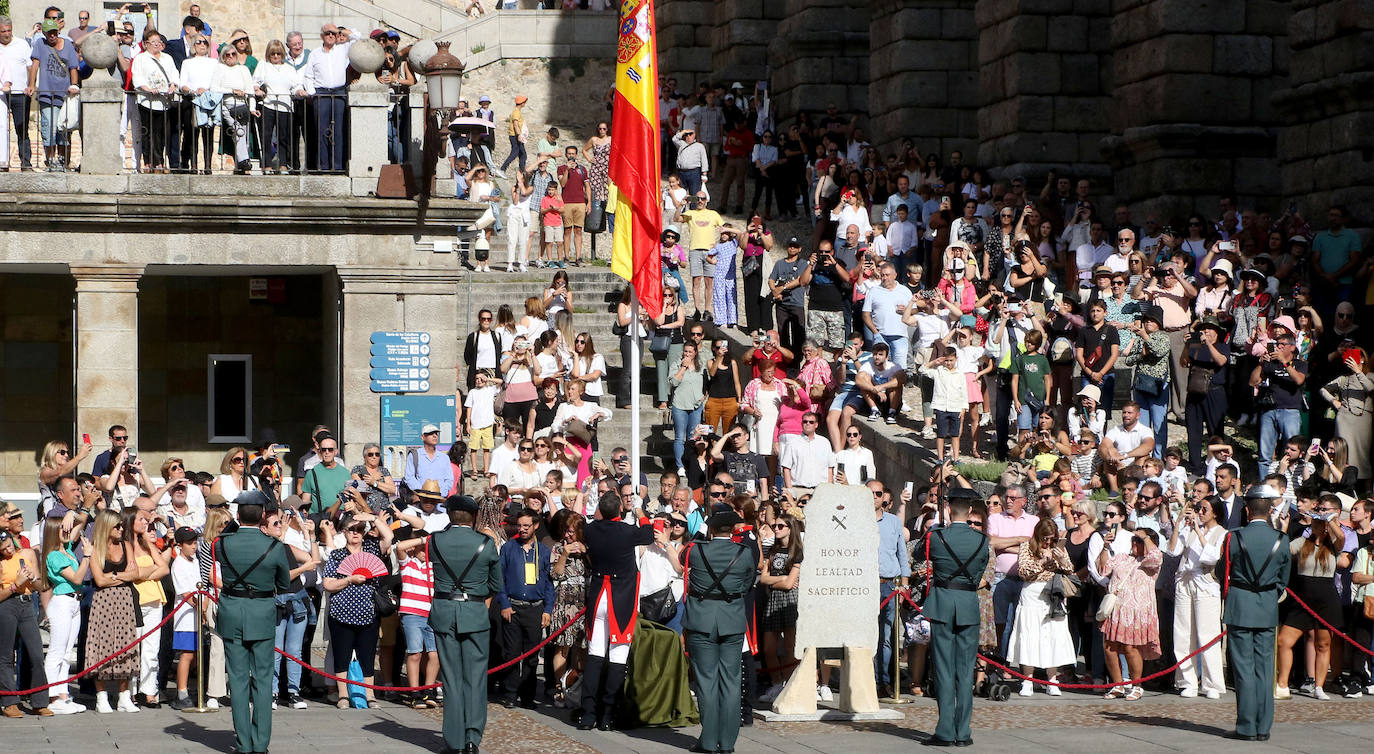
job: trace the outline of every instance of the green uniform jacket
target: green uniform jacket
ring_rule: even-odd
[[[429,558],[433,566],[434,588],[436,592],[462,592],[474,597],[469,601],[459,601],[448,599],[434,599],[431,609],[430,624],[436,632],[451,635],[489,630],[488,610],[483,598],[493,596],[505,587],[500,565],[498,545],[488,537],[478,533],[468,526],[452,526],[431,538]],[[466,568],[475,555],[477,559],[470,569]],[[455,584],[454,580],[461,576],[462,584]]]
[[[957,626],[978,625],[980,621],[979,604],[976,590],[990,556],[987,537],[963,522],[955,522],[944,528],[932,531],[929,540],[929,555],[932,571],[932,586],[923,606],[923,614],[930,620]],[[963,590],[942,586],[948,583],[971,586],[972,590]],[[960,563],[968,562],[963,572],[956,576]]]
[[[1230,563],[1230,581],[1225,600],[1223,624],[1245,628],[1275,628],[1278,624],[1278,600],[1280,589],[1286,586],[1290,572],[1291,557],[1286,536],[1263,521],[1251,521],[1248,525],[1231,533],[1227,548],[1227,559]],[[1278,542],[1272,558],[1268,556]],[[1260,571],[1267,558],[1269,564]]]
[[[290,587],[290,569],[286,547],[256,527],[244,526],[232,533],[220,537],[215,544],[215,561],[220,564],[221,591],[216,623],[216,632],[224,640],[252,641],[273,639],[277,622],[276,605],[274,598],[248,598],[231,596],[230,591],[236,588],[272,593],[286,593]],[[257,566],[252,566],[264,552],[268,553]],[[238,576],[243,576],[242,585],[235,585]]]
[[[743,595],[754,586],[757,578],[757,562],[752,558],[750,548],[745,545],[735,543],[728,538],[718,538],[692,545],[687,554],[687,587],[686,610],[682,625],[683,629],[707,634],[712,638],[745,633],[747,629],[747,614],[749,607]],[[722,593],[735,597],[730,600],[701,598],[715,581],[707,567],[708,562],[716,575],[722,578],[720,588],[711,593],[718,597]]]

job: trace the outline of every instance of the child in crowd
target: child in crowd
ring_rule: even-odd
[[[414,686],[430,685],[436,682],[439,666],[436,639],[428,620],[432,604],[433,578],[433,565],[428,559],[424,538],[404,540],[399,545],[401,586],[398,612],[402,629],[405,635],[407,684]],[[410,703],[413,708],[438,708],[437,693],[432,690],[413,692]],[[421,675],[423,661],[423,681]]]
[[[1185,494],[1188,481],[1187,471],[1181,467],[1183,451],[1176,447],[1170,447],[1163,454],[1163,467],[1158,476],[1158,480],[1164,488],[1166,496],[1172,493]]]
[[[495,420],[494,403],[501,381],[495,377],[490,369],[479,369],[475,377],[475,387],[469,392],[464,404],[467,409],[466,425],[465,429],[469,439],[470,467],[472,475],[479,478],[486,475],[488,469],[489,455],[494,447],[494,428]]]
[[[1207,449],[1208,459],[1206,464],[1205,476],[1214,486],[1216,482],[1215,475],[1216,469],[1223,465],[1230,465],[1235,471],[1238,479],[1240,475],[1240,467],[1233,457],[1233,447],[1220,436],[1212,436],[1208,441]]]
[[[1098,475],[1099,459],[1097,451],[1098,437],[1091,430],[1081,429],[1077,440],[1073,446],[1073,450],[1069,457],[1074,471],[1084,483],[1084,487],[1089,490],[1102,488],[1102,481]]]
[[[173,651],[178,653],[176,673],[177,696],[170,704],[171,709],[180,710],[196,706],[189,696],[188,687],[189,674],[200,638],[200,626],[195,622],[196,610],[193,602],[179,604],[197,590],[200,577],[200,565],[197,559],[198,531],[189,527],[176,528],[174,536],[176,551],[171,567],[173,586],[179,606],[173,619]],[[202,599],[198,595],[195,600]]]
[[[560,187],[556,181],[550,181],[546,188],[546,192],[540,203],[544,242],[540,252],[540,259],[546,262],[551,267],[564,267],[563,259],[565,254],[563,242],[563,226],[561,212],[564,205],[560,192]]]
[[[956,461],[959,456],[961,425],[968,402],[967,383],[963,374],[958,371],[957,354],[942,343],[937,341],[931,361],[921,367],[921,373],[933,381],[933,391],[931,405],[934,411],[937,442],[936,448],[937,458],[945,460],[946,441],[950,441],[951,459]]]

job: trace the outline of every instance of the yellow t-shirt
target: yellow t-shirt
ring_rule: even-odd
[[[520,106],[516,106],[511,112],[508,117],[508,134],[512,136],[519,136],[523,128],[523,114]]]
[[[160,580],[156,581],[143,581],[135,582],[135,589],[138,595],[139,605],[165,604],[165,597]],[[141,568],[156,565],[152,555],[140,554],[135,559],[135,564]]]
[[[687,223],[689,238],[689,248],[695,250],[708,250],[714,247],[719,239],[719,228],[724,222],[723,218],[712,209],[684,211],[681,215]]]

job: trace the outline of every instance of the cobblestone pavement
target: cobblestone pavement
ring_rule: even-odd
[[[1374,749],[1374,699],[1317,701],[1303,698],[1278,703],[1273,738],[1268,744],[1245,744],[1221,738],[1232,726],[1235,700],[1229,694],[1218,701],[1184,700],[1175,695],[1148,694],[1141,702],[1105,701],[1082,693],[1054,699],[1040,694],[1003,703],[976,700],[973,718],[975,751],[1027,751],[1047,748],[1062,752],[1217,751],[1369,752]],[[230,712],[185,716],[166,708],[131,714],[98,715],[91,711],[77,716],[0,721],[0,733],[9,751],[35,754],[135,750],[141,754],[225,752],[233,745]],[[384,702],[373,710],[341,710],[313,703],[307,711],[279,710],[274,714],[274,751],[435,752],[443,749],[439,711],[416,711]],[[611,754],[684,751],[695,742],[698,729],[645,729],[612,733],[578,731],[566,723],[566,711],[542,707],[537,711],[509,710],[491,704],[483,751],[516,753],[595,752]],[[936,710],[933,700],[920,699],[902,707],[904,720],[873,723],[758,723],[742,731],[737,750],[742,754],[770,752],[835,752],[843,754],[900,750],[924,741],[934,726]]]

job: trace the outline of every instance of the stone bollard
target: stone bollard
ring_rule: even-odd
[[[389,87],[377,81],[374,75],[384,61],[384,53],[379,43],[371,39],[359,41],[350,47],[349,56],[351,66],[362,74],[360,79],[348,89],[348,99],[350,126],[350,150],[348,168],[353,196],[365,196],[375,193],[381,167],[387,163]]]

